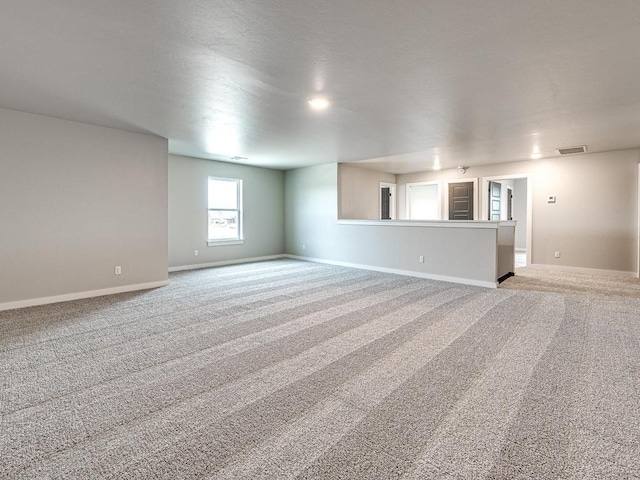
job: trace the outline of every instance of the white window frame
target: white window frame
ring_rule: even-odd
[[[209,211],[232,211],[237,212],[238,224],[238,238],[207,239],[207,245],[210,246],[237,245],[244,243],[243,228],[243,190],[243,183],[242,179],[209,176],[207,182],[207,223],[209,220]],[[209,208],[208,201],[209,181],[212,180],[236,183],[237,201],[237,209]],[[208,236],[208,222],[207,224],[207,238]]]

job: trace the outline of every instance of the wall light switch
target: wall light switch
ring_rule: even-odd
[[[548,203],[556,203],[556,197],[554,196],[548,196]]]

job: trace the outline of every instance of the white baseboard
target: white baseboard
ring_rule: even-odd
[[[611,276],[632,277],[637,278],[637,272],[611,270],[597,269],[578,267],[565,266],[545,264],[531,264],[532,267],[541,267],[548,268],[561,271],[573,272],[578,273],[585,273],[605,275]]]
[[[170,281],[161,281],[137,284],[121,286],[103,289],[52,296],[11,302],[0,303],[0,311],[8,310],[27,307],[75,300],[115,294],[156,288],[168,285]]]
[[[497,282],[491,282],[464,278],[439,275],[413,271],[396,269],[360,264],[307,257],[286,254],[284,257],[299,260],[333,265],[387,273],[409,276],[447,282],[495,289],[497,286]]]
[[[237,264],[248,263],[271,260],[278,259],[285,257],[282,253],[277,255],[274,255],[258,257],[238,259],[223,261],[190,265],[178,266],[170,267],[168,272],[174,272],[191,270]]]

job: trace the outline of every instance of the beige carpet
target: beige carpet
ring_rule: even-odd
[[[574,294],[582,294],[612,296],[620,296],[640,298],[640,279],[631,276],[609,275],[584,271],[575,271],[535,265],[516,269],[515,276],[508,279],[499,286],[506,289]]]
[[[630,297],[486,289],[301,262],[286,260],[172,274],[169,287],[140,293],[111,296],[0,313],[0,479],[391,479],[592,479],[640,477],[640,299]]]

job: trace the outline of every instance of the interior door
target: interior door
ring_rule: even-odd
[[[508,193],[507,198],[507,220],[513,220],[513,191],[510,187],[507,190]]]
[[[489,220],[501,220],[501,195],[502,187],[500,183],[491,181],[489,183]]]
[[[390,205],[391,195],[390,187],[381,187],[381,220],[387,220],[391,219]]]
[[[463,182],[459,183],[453,183],[449,184],[449,220],[474,220],[473,215],[473,197],[474,191],[473,182]]]

